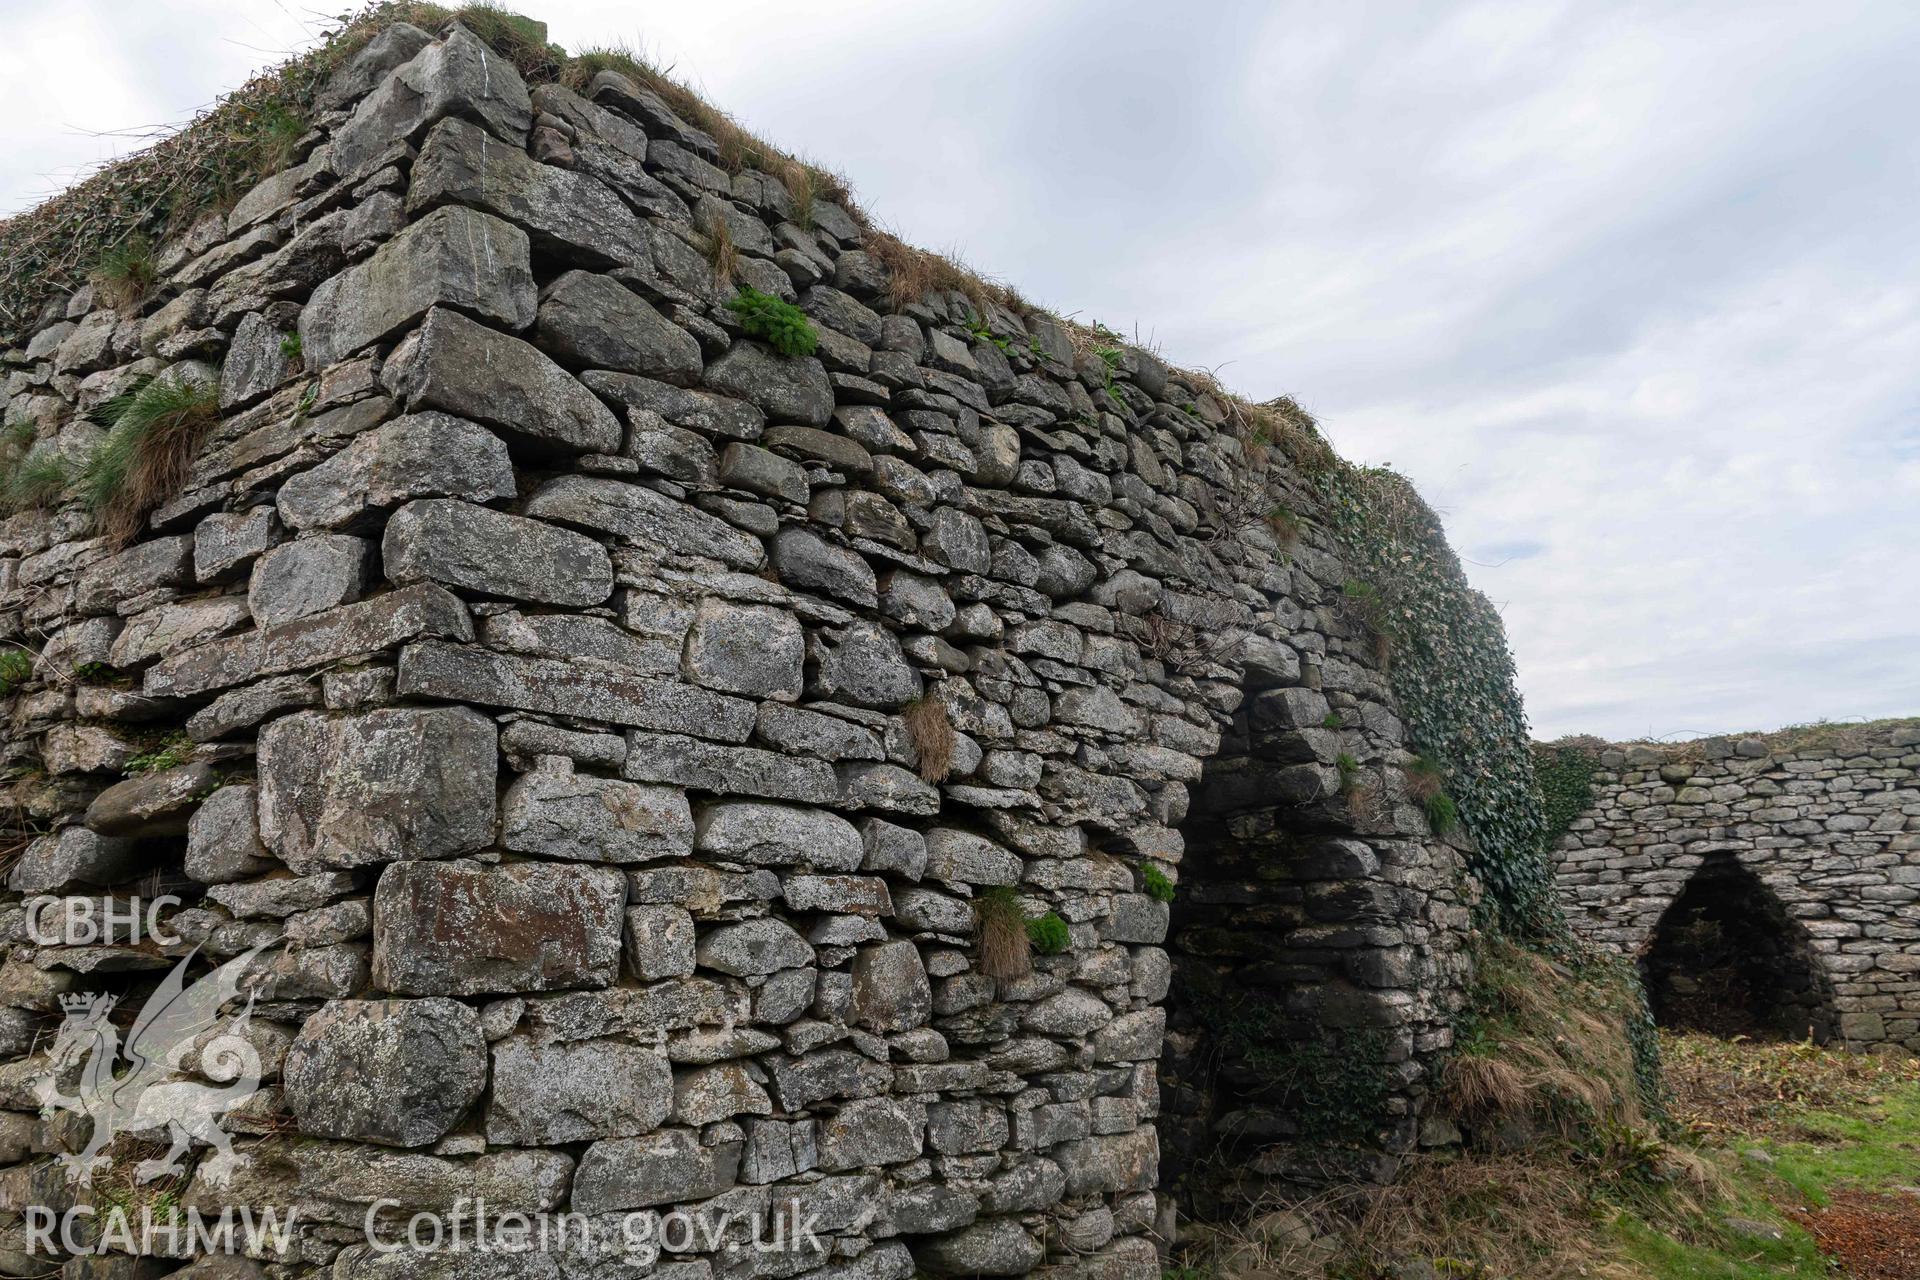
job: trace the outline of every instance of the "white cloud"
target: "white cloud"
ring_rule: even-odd
[[[1474,580],[1504,607],[1536,726],[1543,732],[1670,733],[1920,710],[1920,285],[1915,238],[1920,9],[1896,3],[1378,3],[1056,4],[715,3],[636,10],[624,0],[524,1],[564,45],[637,43],[761,132],[848,172],[867,203],[919,244],[957,248],[1046,303],[1156,338],[1174,360],[1211,366],[1256,397],[1290,391],[1316,410],[1350,456],[1400,465],[1443,512]],[[313,16],[292,4],[15,2],[0,67],[0,207],[17,207],[114,145],[75,132],[178,120],[298,40]]]

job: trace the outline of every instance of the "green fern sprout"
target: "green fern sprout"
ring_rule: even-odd
[[[1172,903],[1176,894],[1176,885],[1158,866],[1148,865],[1143,868],[1142,877],[1145,891],[1149,897],[1164,903]]]
[[[764,340],[780,354],[787,357],[804,357],[814,354],[818,341],[817,332],[803,312],[793,304],[743,285],[726,306],[737,315],[748,333]]]

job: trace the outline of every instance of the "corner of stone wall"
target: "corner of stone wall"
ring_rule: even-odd
[[[302,158],[161,248],[156,292],[121,311],[87,288],[50,306],[24,346],[4,352],[6,421],[32,424],[32,452],[79,463],[103,438],[102,407],[154,376],[214,385],[220,419],[130,544],[109,543],[71,498],[0,525],[0,638],[30,666],[7,676],[4,758],[14,810],[0,1005],[0,1212],[108,1204],[299,1211],[273,1276],[472,1275],[472,1251],[381,1253],[414,1214],[576,1214],[586,1234],[513,1275],[580,1275],[624,1257],[622,1229],[679,1211],[805,1217],[819,1236],[773,1259],[725,1232],[670,1252],[656,1273],[882,1280],[1055,1269],[1104,1280],[1157,1277],[1163,1045],[1171,1044],[1187,1132],[1262,1178],[1290,1181],[1310,1147],[1372,1172],[1417,1142],[1417,1114],[1460,994],[1471,886],[1400,789],[1407,738],[1377,664],[1336,608],[1343,567],[1313,533],[1290,546],[1260,517],[1276,494],[1307,502],[1287,464],[1241,444],[1209,390],[1143,352],[1079,355],[1061,325],[936,293],[897,312],[846,211],[719,165],[713,141],[621,76],[532,88],[471,34],[382,36],[339,72]],[[1377,1083],[1357,1128],[1323,1144],[1312,1090],[1274,1093],[1197,1070],[1165,1032],[1176,969],[1262,1008],[1273,1030]],[[106,1087],[107,1038],[177,980],[214,996],[176,1084],[207,1108],[178,1150],[135,1136],[134,1099]],[[1024,973],[981,973],[975,905],[1007,897],[1067,940]],[[780,357],[725,305],[740,284],[797,304],[818,331],[817,355]],[[70,926],[139,905],[159,934],[83,937]],[[712,265],[719,226],[738,254],[728,281]],[[62,1159],[91,1146],[91,1186]]]

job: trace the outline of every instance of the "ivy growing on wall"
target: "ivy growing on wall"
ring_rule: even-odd
[[[1363,621],[1379,642],[1411,736],[1422,752],[1446,763],[1448,792],[1457,804],[1459,822],[1474,842],[1468,863],[1485,888],[1481,921],[1519,937],[1546,937],[1562,931],[1547,859],[1547,826],[1536,781],[1529,731],[1502,622],[1489,600],[1470,587],[1436,517],[1407,480],[1388,469],[1335,465],[1318,475],[1328,526],[1346,550],[1375,603]]]
[[[1543,746],[1535,749],[1535,773],[1542,796],[1548,848],[1552,848],[1567,831],[1575,820],[1591,806],[1593,799],[1594,758],[1586,751],[1574,746]]]

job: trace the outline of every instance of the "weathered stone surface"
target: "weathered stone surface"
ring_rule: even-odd
[[[877,603],[876,579],[871,567],[862,556],[852,550],[831,544],[809,529],[792,526],[782,529],[773,542],[772,560],[782,582],[804,590],[816,590],[860,606],[871,607]]]
[[[371,1209],[384,1234],[397,1226],[402,1234],[408,1215],[421,1211],[450,1215],[458,1203],[471,1207],[478,1197],[501,1211],[540,1212],[557,1208],[565,1198],[574,1167],[573,1158],[558,1152],[520,1151],[490,1153],[471,1160],[447,1159],[414,1152],[370,1151],[356,1143],[314,1142],[241,1145],[227,1177],[214,1177],[202,1163],[181,1199],[183,1207],[214,1216],[226,1205],[301,1205],[308,1221],[333,1222],[362,1232]]]
[[[1018,1220],[1010,1217],[985,1218],[957,1232],[919,1242],[914,1248],[914,1259],[917,1266],[939,1275],[968,1276],[1011,1276],[1025,1274],[1038,1265],[1044,1255],[1041,1245],[1022,1228]]]
[[[292,528],[358,528],[411,498],[446,497],[481,503],[515,496],[514,474],[506,448],[496,436],[476,424],[443,413],[429,412],[402,417],[359,437],[346,448],[310,470],[288,478],[276,495],[280,518]]]
[[[693,336],[668,320],[627,287],[609,277],[576,270],[562,276],[542,291],[534,342],[567,366],[624,372],[683,386],[697,381],[703,368],[700,346]]]
[[[984,885],[1013,885],[1019,883],[1022,867],[1019,857],[983,837],[954,828],[940,827],[927,831],[925,838],[927,857],[924,874],[954,883]]]
[[[184,867],[187,875],[204,884],[223,884],[244,880],[272,867],[272,857],[260,839],[256,787],[244,784],[223,786],[205,799],[189,820]]]
[[[471,647],[429,642],[408,646],[402,651],[396,688],[401,694],[564,715],[642,728],[680,729],[725,741],[742,742],[752,732],[752,704],[679,683],[575,666],[564,662],[495,654]]]
[[[208,764],[196,762],[132,777],[105,790],[86,808],[85,824],[99,835],[137,837],[184,834],[193,811],[217,783],[218,773]]]
[[[577,1212],[594,1213],[709,1198],[733,1186],[738,1170],[743,1141],[734,1139],[703,1147],[694,1130],[673,1128],[642,1137],[611,1139],[596,1143],[583,1154],[573,1185],[572,1205]]]
[[[144,869],[148,861],[139,855],[135,840],[104,836],[84,826],[71,826],[32,841],[10,871],[7,882],[8,889],[28,896],[59,892],[82,885],[105,886],[121,882]]]
[[[705,370],[704,381],[713,390],[748,401],[776,421],[790,421],[818,427],[829,423],[834,405],[833,391],[821,362],[813,357],[782,357],[757,341],[740,341]]]
[[[296,873],[364,866],[396,859],[449,857],[484,847],[492,838],[495,813],[496,731],[491,721],[466,708],[394,709],[341,718],[306,711],[274,721],[260,736],[260,837]]]
[[[701,685],[726,692],[764,698],[793,699],[801,694],[805,636],[797,619],[786,611],[762,606],[744,605],[718,599],[705,601],[695,613],[687,637],[683,663],[687,678]]]
[[[673,1118],[681,1124],[702,1125],[726,1121],[742,1115],[769,1115],[772,1110],[772,1102],[760,1081],[758,1069],[748,1064],[731,1062],[675,1072]]]
[[[840,1170],[905,1162],[921,1156],[927,1117],[925,1105],[891,1098],[873,1098],[850,1101],[820,1127],[817,1142],[821,1169]]]
[[[907,661],[897,638],[889,631],[873,623],[858,622],[847,627],[820,663],[818,682],[822,696],[860,706],[887,709],[898,709],[919,696],[924,686],[918,673]]]
[[[814,961],[813,948],[792,928],[779,920],[764,918],[711,930],[698,939],[695,958],[700,966],[740,977],[765,975],[783,969],[809,965]]]
[[[874,1097],[886,1093],[893,1080],[893,1069],[850,1050],[834,1048],[817,1051],[802,1057],[783,1055],[773,1058],[769,1064],[775,1097],[784,1111],[795,1112],[830,1099]]]
[[[884,1032],[905,1032],[927,1025],[932,1013],[932,989],[917,946],[908,941],[896,941],[861,949],[852,970],[852,1020],[873,1030]]]
[[[432,127],[413,169],[406,202],[411,215],[446,204],[470,205],[510,221],[526,231],[537,248],[566,260],[597,267],[629,266],[644,259],[649,252],[637,218],[608,186],[585,174],[542,163],[527,155],[522,146],[504,144],[470,123],[450,118]]]
[[[159,697],[186,697],[272,675],[373,653],[421,636],[440,636],[471,641],[473,634],[468,612],[456,597],[436,585],[419,584],[274,627],[203,643],[160,661],[145,673],[144,693]]]
[[[191,580],[192,538],[176,535],[143,542],[111,556],[87,569],[74,584],[74,606],[83,614],[110,613],[122,602],[159,587],[185,585]]]
[[[541,522],[450,499],[425,499],[407,503],[389,519],[382,544],[382,557],[388,579],[399,584],[427,580],[479,594],[554,605],[581,607],[600,604],[612,593],[613,569],[605,549],[591,539]]]
[[[725,746],[681,735],[637,732],[628,734],[628,748],[622,773],[630,779],[668,784],[729,795],[741,795],[816,804],[832,804],[840,794],[833,768],[824,762],[756,748]]]
[[[695,827],[685,795],[677,789],[574,773],[570,761],[550,761],[517,779],[505,795],[500,843],[513,851],[587,862],[629,863],[689,855]]]
[[[371,257],[321,284],[302,312],[299,325],[303,355],[313,368],[322,368],[401,331],[438,307],[451,307],[513,330],[524,329],[534,321],[536,302],[526,234],[508,223],[471,209],[440,209],[415,222]]]
[[[700,389],[684,389],[657,380],[611,371],[589,370],[581,375],[582,381],[597,394],[635,410],[656,413],[663,421],[703,435],[747,441],[758,438],[764,429],[765,416],[757,407],[743,400]],[[702,262],[699,270],[708,270]]]
[[[514,1035],[494,1046],[492,1092],[485,1123],[487,1142],[497,1145],[543,1145],[640,1135],[654,1130],[666,1119],[674,1100],[674,1077],[665,1055],[622,1040],[590,1040],[553,1044]]]
[[[692,975],[696,964],[695,949],[696,929],[692,914],[679,905],[639,905],[629,908],[626,919],[625,952],[629,970],[638,979],[649,982]]]
[[[407,1147],[426,1145],[444,1136],[478,1099],[487,1082],[486,1047],[476,1012],[449,998],[332,1001],[306,1021],[287,1054],[283,1080],[287,1103],[305,1134]]]
[[[396,69],[410,61],[433,41],[433,36],[415,26],[402,21],[384,28],[333,73],[315,95],[315,107],[324,110],[336,110],[356,102],[379,85]]]
[[[717,477],[722,484],[766,497],[777,498],[796,504],[805,504],[812,489],[805,470],[799,465],[755,445],[737,441],[727,445],[717,461]]]
[[[413,411],[436,409],[489,426],[512,446],[534,457],[570,452],[614,453],[623,439],[619,422],[595,396],[531,344],[483,326],[456,311],[437,306],[427,313],[423,327],[405,339],[389,358],[382,374],[385,385]]]
[[[516,69],[463,27],[455,27],[445,41],[428,46],[387,75],[359,104],[333,140],[333,164],[340,173],[351,174],[396,142],[418,142],[432,125],[452,115],[476,121],[495,136],[520,145],[532,123],[532,102]]]
[[[697,818],[695,848],[701,852],[728,861],[777,866],[807,864],[823,871],[852,871],[858,869],[865,853],[858,831],[844,819],[825,811],[749,801],[726,801],[712,805]]]
[[[230,632],[245,625],[251,616],[247,601],[238,597],[218,597],[211,599],[164,605],[133,616],[115,639],[108,656],[110,665],[123,670],[136,668],[158,657]]]
[[[374,977],[384,989],[410,995],[463,995],[536,992],[609,985],[617,975],[626,883],[614,868],[528,863],[489,868],[463,860],[446,863],[398,861],[382,872],[375,895]]]
[[[524,506],[528,516],[613,535],[620,540],[677,554],[706,557],[740,569],[757,569],[766,562],[764,549],[758,540],[709,515],[642,486],[595,477],[563,476],[547,483]]]
[[[364,538],[330,534],[299,539],[270,550],[255,562],[248,588],[247,604],[254,620],[262,627],[274,627],[358,600],[366,588],[372,547]]]
[[[194,531],[193,567],[196,581],[206,583],[224,580],[249,564],[277,540],[274,507],[267,505],[254,507],[244,512],[211,514],[201,521]]]

